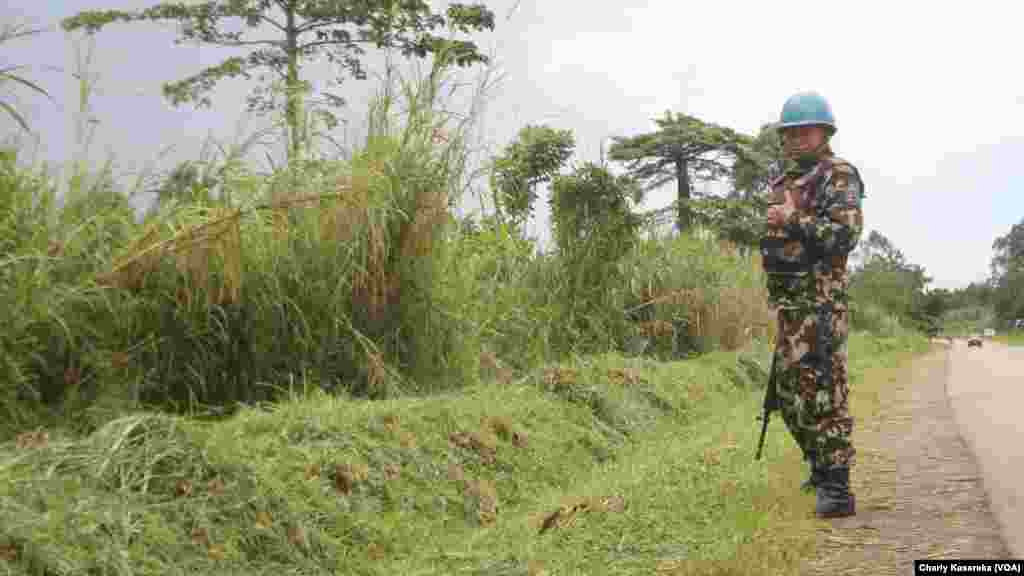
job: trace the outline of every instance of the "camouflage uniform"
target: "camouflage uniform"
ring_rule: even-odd
[[[856,245],[862,230],[862,183],[855,167],[834,156],[826,145],[816,156],[817,162],[810,165],[789,160],[786,172],[770,185],[778,203],[787,189],[794,193],[797,208],[781,228],[769,226],[762,245],[771,304],[778,309],[779,335],[776,346],[776,383],[781,413],[788,429],[813,466],[821,470],[852,467],[855,453],[851,440],[852,420],[848,408],[848,384],[846,344],[848,331],[848,286],[847,257]]]

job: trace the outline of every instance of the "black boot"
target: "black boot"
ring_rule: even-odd
[[[805,455],[805,460],[809,463],[810,475],[808,479],[801,484],[801,491],[806,492],[813,492],[823,479],[823,473],[817,468],[817,457],[816,452],[807,452]]]
[[[855,515],[855,495],[850,491],[849,482],[849,468],[832,468],[821,472],[822,478],[816,488],[817,492],[816,514],[822,518],[835,518],[851,516]]]

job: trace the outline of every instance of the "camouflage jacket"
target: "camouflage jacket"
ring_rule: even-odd
[[[761,241],[762,261],[768,277],[769,302],[774,308],[811,309],[823,304],[846,305],[848,281],[847,258],[859,241],[863,225],[862,209],[863,185],[856,167],[837,157],[827,154],[813,169],[799,177],[784,175],[771,182],[771,192],[777,202],[781,202],[787,189],[793,192],[797,200],[796,209],[781,227],[769,225]]]

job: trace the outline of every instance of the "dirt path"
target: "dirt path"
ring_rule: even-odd
[[[805,565],[803,574],[912,574],[914,559],[1010,558],[991,511],[975,458],[962,439],[945,389],[951,358],[944,349],[915,362],[904,377],[880,392],[882,411],[870,420],[860,418],[855,433],[859,458],[851,480],[857,497],[858,516],[824,523],[819,534],[819,557]]]

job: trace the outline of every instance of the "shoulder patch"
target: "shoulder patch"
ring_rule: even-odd
[[[833,156],[830,160],[832,165],[825,184],[826,188],[832,190],[836,199],[851,207],[860,207],[864,194],[864,187],[858,170],[850,163],[838,157]]]

